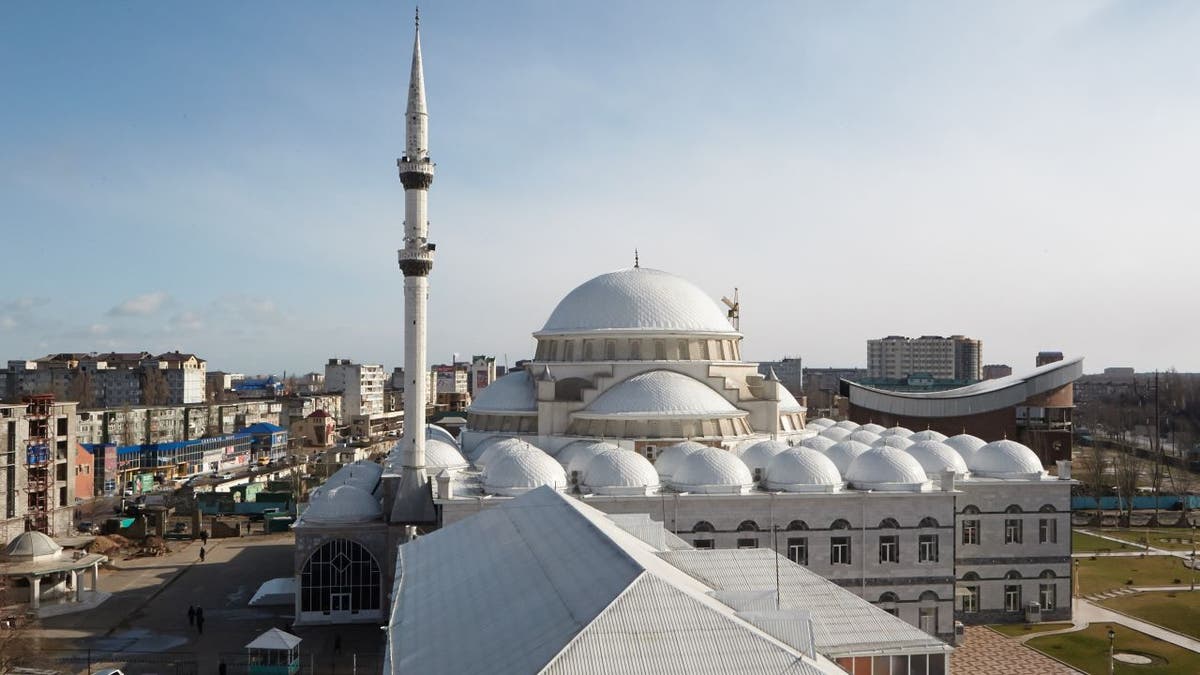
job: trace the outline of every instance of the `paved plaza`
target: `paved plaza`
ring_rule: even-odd
[[[970,626],[965,629],[965,640],[951,655],[951,672],[957,675],[1075,675],[1080,672],[1038,652],[1020,642],[983,626]]]

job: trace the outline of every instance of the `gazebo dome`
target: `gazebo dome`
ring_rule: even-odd
[[[342,484],[332,487],[326,487],[314,492],[308,507],[301,516],[301,520],[308,523],[323,524],[348,524],[368,522],[380,518],[382,514],[380,502],[365,490],[353,484]]]
[[[586,467],[593,458],[607,451],[620,450],[618,446],[607,442],[587,440],[579,440],[569,443],[554,457],[564,468],[568,476],[578,471],[581,478],[586,472]]]
[[[465,468],[470,465],[459,451],[456,444],[447,443],[439,437],[427,437],[425,448],[425,467],[431,470],[431,475],[443,469],[456,470]]]
[[[483,475],[483,488],[486,493],[509,496],[516,496],[542,486],[548,486],[559,491],[567,487],[568,481],[562,466],[553,458],[529,445],[529,450],[504,453],[496,457],[486,468]]]
[[[486,471],[488,466],[498,458],[509,454],[525,452],[543,452],[526,441],[516,438],[503,438],[492,442],[486,442],[480,446],[482,450],[474,462],[480,469]]]
[[[43,560],[59,556],[63,548],[45,534],[37,531],[29,531],[19,534],[11,540],[0,555],[0,559],[12,562],[19,562]]]
[[[826,437],[835,442],[838,442],[848,437],[852,432],[844,427],[832,426],[834,427],[829,427],[820,432],[820,436]]]
[[[803,440],[796,445],[812,449],[823,452],[827,450],[839,442],[822,435],[818,435]]]
[[[838,422],[833,426],[851,431],[858,429],[861,425],[851,420],[843,420]]]
[[[876,446],[861,454],[853,460],[846,475],[847,479],[855,489],[886,491],[921,491],[928,483],[928,477],[919,463],[910,455],[902,450],[885,446]]]
[[[777,440],[763,440],[749,446],[738,453],[738,457],[744,462],[753,476],[758,477],[765,473],[769,464],[775,456],[792,448],[787,443]]]
[[[931,429],[928,429],[916,432],[909,436],[909,440],[916,442],[929,440],[938,441],[945,441],[947,437],[946,435]]]
[[[834,463],[826,456],[815,450],[801,447],[791,449],[773,456],[767,468],[767,485],[769,489],[793,492],[830,492],[839,490],[844,485],[840,473]]]
[[[914,443],[904,436],[892,435],[890,436],[883,436],[873,443],[871,447],[890,447],[898,449],[905,450]]]
[[[878,433],[867,430],[860,427],[859,429],[852,431],[847,438],[868,445],[870,445],[877,441],[881,438]]]
[[[907,428],[900,426],[893,426],[879,433],[880,437],[898,436],[906,438],[912,435],[914,432]]]
[[[833,426],[837,423],[833,420],[828,418],[815,418],[817,419],[810,420],[806,422],[806,427],[814,428],[819,431],[820,430],[832,426]]]
[[[963,458],[969,468],[970,464],[970,457],[987,443],[985,440],[969,434],[963,433],[946,439],[944,443],[957,451]]]
[[[880,434],[887,429],[881,425],[871,422],[860,426],[859,429],[871,432],[871,433]]]
[[[727,493],[742,493],[752,487],[753,478],[749,469],[741,460],[726,450],[711,447],[707,447],[687,455],[683,459],[670,480],[671,486],[680,491],[714,494]]]
[[[1029,448],[1017,442],[1005,439],[988,443],[971,455],[968,465],[972,472],[981,477],[1017,479],[1039,479],[1045,474],[1039,457]]]
[[[966,476],[968,472],[968,467],[959,454],[951,447],[937,440],[920,440],[911,445],[905,450],[919,462],[928,476],[939,476],[943,471],[952,470],[960,477]]]
[[[649,268],[635,267],[600,275],[575,288],[558,303],[543,327],[535,336],[600,332],[691,333],[736,335],[724,312],[708,294],[687,280],[669,273]]]
[[[521,370],[502,376],[480,391],[467,409],[467,413],[486,414],[537,413],[536,393],[534,383],[528,370]]]
[[[636,452],[614,448],[610,450],[606,450],[591,458],[583,474],[583,484],[596,494],[645,494],[659,486],[659,477],[653,465],[644,457]]]
[[[824,454],[834,465],[840,475],[845,476],[855,458],[869,450],[871,446],[848,439],[847,440],[834,444],[824,450]]]
[[[659,454],[654,464],[657,471],[663,479],[670,479],[686,456],[709,447],[703,444],[693,441],[685,441],[665,447]]]

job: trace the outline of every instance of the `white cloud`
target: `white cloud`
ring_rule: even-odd
[[[6,315],[2,315],[0,318],[0,330],[11,330],[17,326],[17,321],[13,317]]]
[[[117,305],[108,311],[109,315],[118,316],[144,316],[156,313],[170,297],[165,291],[155,291],[136,296]]]
[[[205,325],[203,318],[195,312],[191,311],[184,311],[171,317],[168,327],[169,331],[197,331],[203,329]]]

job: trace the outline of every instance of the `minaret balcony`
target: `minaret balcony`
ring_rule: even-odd
[[[434,174],[434,163],[428,159],[413,161],[404,158],[397,160],[400,178],[405,189],[426,189],[431,185]]]
[[[399,266],[405,276],[425,276],[430,272],[433,262],[433,251],[424,245],[418,248],[407,248],[398,250],[398,258]]]

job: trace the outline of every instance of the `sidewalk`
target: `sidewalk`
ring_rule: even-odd
[[[1084,629],[1092,623],[1107,623],[1118,624],[1141,632],[1172,644],[1178,645],[1193,652],[1200,653],[1200,641],[1187,636],[1103,607],[1083,598],[1078,598],[1073,601],[1072,627],[1035,633],[1015,638],[1022,643],[1035,638],[1072,632]],[[1165,590],[1172,587],[1148,588],[1142,590]]]

